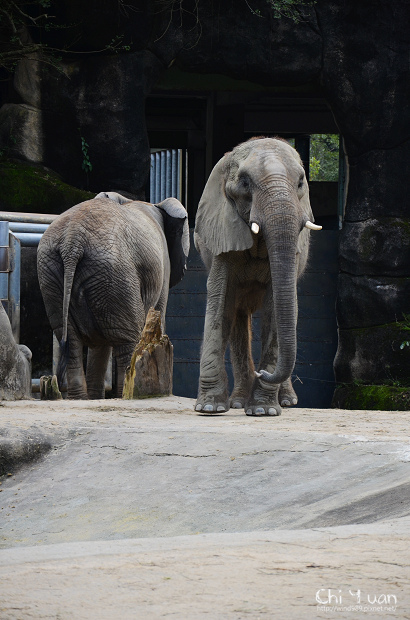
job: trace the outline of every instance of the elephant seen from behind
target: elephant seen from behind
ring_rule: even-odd
[[[101,192],[94,199],[78,204],[59,216],[45,232],[39,245],[37,262],[40,287],[51,326],[60,344],[60,358],[57,375],[60,386],[66,370],[68,399],[104,398],[104,379],[111,351],[116,364],[117,376],[117,396],[121,396],[125,372],[144,326],[147,313],[151,306],[160,311],[163,329],[169,289],[180,281],[184,275],[189,248],[189,230],[186,210],[178,200],[171,197],[156,205],[145,202],[129,200],[114,192]],[[86,374],[83,365],[83,345],[88,347]]]
[[[196,411],[212,414],[226,411],[230,408],[245,408],[247,415],[280,415],[282,406],[297,405],[297,397],[290,378],[296,361],[297,281],[305,269],[308,256],[310,230],[320,230],[320,226],[313,224],[308,185],[299,153],[283,139],[253,138],[229,151],[215,166],[205,187],[197,212],[194,238],[195,244],[209,272],[207,286],[207,302]],[[251,348],[251,314],[261,308],[262,322],[260,371],[255,372]],[[225,351],[229,341],[235,387],[229,398],[224,361]]]

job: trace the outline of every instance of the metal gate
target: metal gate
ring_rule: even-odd
[[[150,186],[150,202],[156,204],[169,197],[174,197],[181,201],[184,193],[183,188],[183,163],[185,152],[181,149],[168,149],[158,150],[154,149],[151,153]]]

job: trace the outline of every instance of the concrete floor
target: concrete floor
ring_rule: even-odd
[[[328,617],[332,604],[340,617],[410,617],[409,563],[410,517],[410,441],[408,432],[410,412],[391,412],[289,409],[280,418],[250,418],[235,410],[219,416],[197,415],[193,410],[194,400],[172,397],[141,401],[24,401],[0,404],[0,527],[0,619],[51,618],[311,618]]]

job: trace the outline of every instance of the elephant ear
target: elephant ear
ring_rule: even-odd
[[[252,234],[248,225],[239,215],[236,208],[225,193],[225,178],[228,172],[228,159],[231,154],[227,153],[214,167],[205,186],[197,211],[195,229],[196,234],[213,255],[218,255],[225,252],[234,251],[241,251],[251,248],[253,244]]]
[[[187,266],[187,260],[190,246],[188,216],[186,211],[182,204],[176,199],[171,197],[166,199],[160,203],[155,205],[162,212],[164,227],[164,232],[167,242],[171,268],[170,277],[170,288],[179,283],[182,279],[185,273]]]

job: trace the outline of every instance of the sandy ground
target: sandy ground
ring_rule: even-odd
[[[218,416],[195,415],[191,399],[175,397],[145,401],[32,402],[0,403],[0,461],[4,474],[0,479],[0,619],[187,618],[226,619],[289,618],[410,618],[410,494],[410,467],[409,412],[389,412],[291,409],[278,418],[247,418],[241,410]]]

